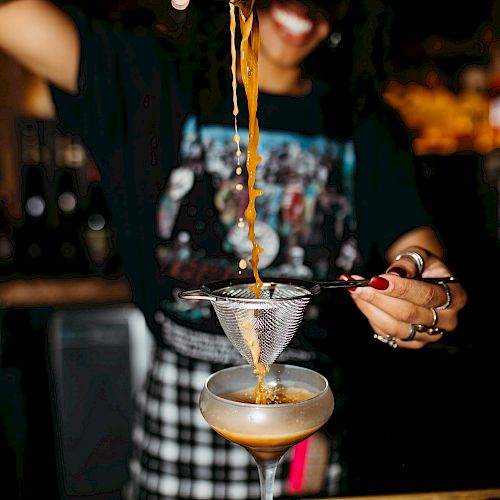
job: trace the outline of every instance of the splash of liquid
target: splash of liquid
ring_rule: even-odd
[[[263,191],[255,188],[257,166],[262,158],[258,155],[259,129],[257,115],[258,93],[258,56],[260,41],[258,19],[254,12],[252,3],[252,8],[249,13],[244,13],[240,7],[239,12],[239,22],[241,34],[240,53],[240,64],[241,76],[247,98],[249,118],[249,135],[246,162],[248,195],[248,203],[244,213],[248,224],[248,237],[251,243],[252,249],[250,261],[255,283],[250,286],[256,298],[260,298],[260,291],[263,285],[258,269],[259,261],[259,255],[264,251],[257,241],[255,233],[256,209],[256,198],[262,195]],[[239,143],[240,137],[238,133],[237,123],[238,107],[236,95],[236,44],[235,40],[236,22],[235,5],[229,1],[230,14],[231,48],[232,62],[233,114],[235,118],[235,134],[234,139],[237,145],[238,166],[241,153]]]
[[[239,8],[239,22],[241,34],[240,53],[240,70],[248,105],[249,122],[248,126],[249,134],[246,162],[248,195],[248,203],[244,214],[248,224],[248,237],[251,243],[252,251],[250,261],[255,283],[250,287],[256,298],[260,298],[260,291],[263,285],[258,269],[259,255],[264,251],[257,241],[255,233],[256,207],[256,198],[262,195],[263,191],[255,188],[257,166],[262,158],[258,155],[259,129],[257,115],[258,93],[258,56],[260,41],[258,18],[254,14],[252,1],[250,12],[244,12]],[[270,400],[269,388],[265,385],[265,376],[269,370],[269,366],[260,361],[260,341],[250,319],[242,330],[244,340],[251,354],[255,373],[258,379],[255,389],[255,401],[259,404],[267,404]],[[233,113],[235,121],[235,132],[234,139],[237,145],[237,154],[238,166],[237,171],[241,172],[240,161],[241,151],[237,123],[237,116],[239,112],[237,100],[236,53],[236,22],[235,5],[229,1],[230,15],[231,49],[232,62],[231,66],[232,76],[233,104]]]

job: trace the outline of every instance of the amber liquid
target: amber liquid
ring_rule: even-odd
[[[258,244],[255,234],[256,206],[256,198],[262,195],[263,191],[255,188],[256,174],[257,165],[261,162],[261,158],[257,152],[259,140],[259,128],[257,116],[258,88],[258,55],[260,43],[259,29],[257,16],[252,9],[246,16],[240,8],[239,13],[239,22],[241,34],[240,53],[240,66],[241,76],[247,98],[249,118],[249,135],[246,162],[248,193],[248,203],[244,214],[248,224],[248,236],[252,246],[252,251],[250,262],[255,282],[251,288],[258,299],[263,283],[258,272],[259,255],[264,249]],[[230,1],[230,19],[233,89],[233,113],[235,117],[235,134],[234,139],[238,146],[237,155],[239,159],[240,151],[236,120],[238,109],[236,95],[236,61],[235,38],[236,23],[234,6]]]
[[[277,385],[279,386],[267,386],[267,391],[268,401],[264,404],[276,404],[297,403],[310,399],[315,396],[312,392],[306,389],[297,387],[285,387]],[[219,394],[219,397],[233,401],[249,404],[263,404],[258,402],[255,388],[250,388],[236,392]]]
[[[300,432],[286,434],[286,433],[267,436],[258,436],[246,434],[244,431],[237,433],[227,431],[213,426],[213,428],[218,434],[231,441],[247,448],[256,449],[261,449],[260,455],[255,453],[252,454],[269,458],[264,452],[265,451],[269,452],[274,449],[283,448],[287,448],[296,444],[304,440],[322,427],[323,426],[319,425]]]
[[[309,427],[305,424],[303,429],[297,432],[288,432],[285,427],[282,433],[274,432],[268,435],[255,435],[255,431],[250,424],[242,421],[242,429],[238,432],[230,432],[222,428],[213,425],[212,428],[226,439],[250,449],[251,453],[255,456],[262,459],[277,458],[283,453],[283,448],[287,448],[305,439],[315,432],[320,429],[322,425],[317,425]],[[295,403],[304,401],[314,397],[314,393],[302,388],[278,387],[276,388],[268,388],[270,399],[267,404],[274,404],[278,405],[286,403]],[[243,403],[252,404],[256,402],[255,390],[252,388],[232,393],[220,394],[219,397]],[[248,432],[244,427],[248,425]]]
[[[248,195],[249,199],[245,212],[245,217],[248,224],[248,236],[252,246],[252,253],[250,261],[255,282],[250,288],[258,299],[263,283],[258,272],[259,254],[264,251],[257,241],[255,233],[256,207],[256,198],[262,195],[263,191],[255,188],[257,166],[262,158],[258,155],[259,129],[257,116],[258,92],[258,56],[260,41],[258,19],[252,8],[249,13],[239,10],[239,22],[241,34],[240,53],[240,66],[241,76],[248,104],[249,124],[249,133],[246,163]],[[263,404],[268,401],[267,389],[264,380],[264,376],[268,371],[268,367],[259,361],[260,353],[260,346],[255,332],[248,331],[244,339],[252,355],[258,381],[255,390],[257,403]],[[230,15],[232,88],[233,92],[233,114],[235,118],[235,132],[234,139],[237,145],[238,166],[241,153],[240,148],[240,138],[237,125],[237,116],[239,112],[237,100],[236,53],[235,39],[236,25],[235,5],[229,2]]]

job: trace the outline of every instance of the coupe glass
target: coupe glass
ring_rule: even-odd
[[[243,365],[223,369],[209,376],[201,393],[199,402],[201,413],[210,426],[223,437],[246,448],[256,461],[259,473],[261,488],[261,500],[272,500],[275,472],[280,459],[289,448],[305,439],[321,428],[331,416],[334,406],[334,398],[327,379],[313,370],[292,365],[272,364],[266,378],[266,385],[279,395],[298,391],[307,395],[308,399],[276,404],[257,404],[232,400],[234,393],[252,393],[256,385],[256,377],[251,366]]]

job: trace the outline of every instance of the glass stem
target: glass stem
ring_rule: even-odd
[[[276,472],[279,460],[274,461],[268,460],[270,461],[257,461],[257,465],[259,474],[261,490],[261,500],[273,500],[273,496],[274,482]]]

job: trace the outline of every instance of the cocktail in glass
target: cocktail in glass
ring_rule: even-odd
[[[273,394],[272,399],[278,401],[267,404],[255,404],[254,393],[256,378],[253,369],[250,365],[242,365],[221,370],[211,375],[206,381],[200,396],[200,409],[204,418],[213,429],[225,438],[246,448],[256,461],[260,478],[262,500],[272,500],[275,472],[280,459],[289,448],[305,439],[321,428],[328,420],[333,412],[334,402],[333,394],[325,377],[310,369],[291,365],[272,364],[265,379],[267,388]]]

